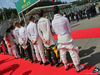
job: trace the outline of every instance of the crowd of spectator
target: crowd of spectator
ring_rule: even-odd
[[[77,20],[79,23],[80,18],[81,20],[86,18],[90,19],[90,18],[95,16],[97,14],[96,10],[96,6],[93,4],[88,6],[87,6],[81,10],[80,10],[73,12],[66,13],[64,12],[61,14],[66,17],[67,17],[70,22],[73,21]]]

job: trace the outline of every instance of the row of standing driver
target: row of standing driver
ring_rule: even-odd
[[[25,55],[25,51],[27,55],[27,56],[32,63],[35,59],[36,60],[34,52],[32,48],[33,48],[34,45],[34,47],[37,59],[40,63],[41,64],[47,65],[48,63],[48,62],[45,57],[44,52],[43,45],[44,43],[44,45],[46,48],[47,57],[52,67],[54,63],[53,62],[51,58],[51,50],[52,52],[53,58],[57,68],[59,67],[61,63],[58,62],[57,53],[56,45],[53,35],[51,33],[50,28],[50,24],[49,20],[45,18],[45,14],[43,10],[42,9],[39,13],[40,18],[36,26],[36,23],[34,23],[34,17],[32,16],[29,17],[29,21],[30,21],[27,27],[28,28],[25,28],[25,24],[23,20],[20,23],[21,27],[19,28],[17,27],[18,25],[18,23],[14,24],[16,25],[16,28],[15,28],[13,32],[16,39],[16,43],[19,44],[20,44],[21,54],[24,59]],[[62,15],[58,14],[60,13],[58,6],[55,6],[53,9],[54,14],[54,18],[52,22],[52,26],[55,32],[58,36],[58,44],[57,48],[59,49],[60,53],[60,59],[63,63],[65,67],[66,70],[68,70],[70,65],[68,63],[66,57],[66,51],[69,51],[70,55],[75,66],[77,72],[79,72],[84,69],[84,66],[80,66],[80,59],[78,53],[79,55],[79,51],[77,46],[75,46],[75,45],[72,38],[70,34],[71,34],[72,31],[71,28],[70,24],[67,18],[62,16]],[[42,45],[42,42],[40,38],[41,37],[43,41],[43,43]],[[14,46],[13,45],[10,41],[10,45],[11,45]],[[14,47],[12,47],[13,50]]]

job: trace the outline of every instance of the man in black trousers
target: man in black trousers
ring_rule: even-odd
[[[25,57],[25,51],[27,56],[29,60],[29,62],[30,60],[32,64],[33,62],[33,58],[32,53],[31,46],[28,40],[27,35],[26,28],[24,27],[25,25],[24,21],[22,20],[20,24],[21,26],[19,30],[19,41],[21,48],[21,54],[24,59]]]
[[[86,10],[87,18],[90,19],[90,12],[89,7],[86,7]]]

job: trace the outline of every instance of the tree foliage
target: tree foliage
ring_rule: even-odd
[[[3,14],[3,21],[7,19],[5,17]]]
[[[16,16],[13,12],[11,15],[11,19],[17,18],[16,17]]]
[[[1,8],[0,10],[0,20],[4,20],[4,17],[2,17],[6,14],[7,18],[10,19],[11,19],[12,12],[14,16],[14,17],[19,16],[17,14],[17,10],[14,8],[7,8],[9,9],[5,8],[4,7],[4,12],[3,12]],[[5,14],[3,13],[5,12]]]

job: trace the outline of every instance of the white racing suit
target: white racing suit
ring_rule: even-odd
[[[27,54],[28,59],[32,61],[33,63],[33,59],[32,50],[31,44],[28,39],[27,35],[27,31],[25,27],[21,27],[19,30],[19,42],[21,50],[21,54],[22,58],[25,58],[26,56]],[[24,45],[24,43],[25,43],[25,44]],[[25,54],[26,52],[26,55]]]
[[[38,61],[43,61],[43,63],[46,63],[46,59],[44,53],[43,45],[41,40],[39,36],[38,37],[36,45],[34,45],[35,50]]]
[[[50,47],[51,45],[55,45],[55,41],[53,35],[51,34],[50,27],[50,23],[48,19],[44,18],[40,18],[40,20],[38,22],[38,32],[39,34],[42,39],[48,41],[46,40],[50,40],[50,44],[48,45],[43,42],[45,47]]]
[[[69,52],[74,64],[75,65],[79,65],[80,61],[79,55],[77,54],[79,54],[79,50],[77,46],[76,47],[70,35],[68,34],[64,34],[66,35],[58,35],[58,40],[59,38],[58,43],[58,48],[60,51],[60,55],[61,61],[65,64],[67,64],[66,55],[66,51],[68,51]],[[65,41],[70,40],[70,42],[67,42]]]
[[[71,34],[72,31],[71,28],[70,24],[67,18],[62,16],[60,14],[56,14],[55,13],[54,18],[52,22],[52,26],[55,32],[58,36],[58,45],[59,43],[58,48],[60,51],[60,58],[63,62],[65,66],[67,64],[66,55],[66,51],[69,51],[71,57],[75,66],[79,65],[80,61],[79,54],[78,56],[79,52],[78,47],[76,47],[70,34]]]
[[[31,41],[36,41],[36,43],[37,44],[33,45],[35,50],[36,56],[39,62],[40,60],[40,62],[43,61],[43,63],[46,63],[46,59],[44,54],[43,45],[41,40],[39,36],[37,31],[36,24],[32,22],[31,21],[27,27],[27,31],[28,37]],[[33,52],[32,52],[33,54],[35,53]],[[35,59],[35,58],[34,57],[34,59]]]
[[[19,29],[20,28],[16,27],[13,32],[13,34],[15,38],[16,43],[18,46],[19,43],[19,39],[18,41],[19,35]]]
[[[17,49],[15,45],[15,44],[12,33],[7,33],[5,36],[5,40],[7,44],[8,50],[8,51],[11,55],[11,49],[13,53],[13,55],[17,58],[18,58],[18,54]]]
[[[11,50],[11,49],[8,45],[6,38],[6,37],[5,35],[4,39],[6,46],[7,44],[7,49],[9,54],[12,55]]]
[[[41,17],[43,18],[40,18],[39,22],[38,20],[38,32],[40,36],[42,39],[47,41],[48,40],[51,42],[49,44],[45,44],[43,41],[45,47],[47,48],[47,57],[50,63],[52,63],[51,54],[52,51],[52,55],[54,59],[56,65],[58,62],[58,60],[55,53],[54,52],[53,48],[54,48],[56,44],[55,45],[55,41],[53,35],[51,34],[50,27],[50,21],[48,19]],[[56,48],[55,50],[57,50]]]
[[[21,53],[20,55],[21,52],[19,44],[19,28],[17,27],[15,27],[14,31],[13,29],[13,34],[15,38],[15,43],[17,44],[15,44],[17,48],[18,53],[21,57]]]

